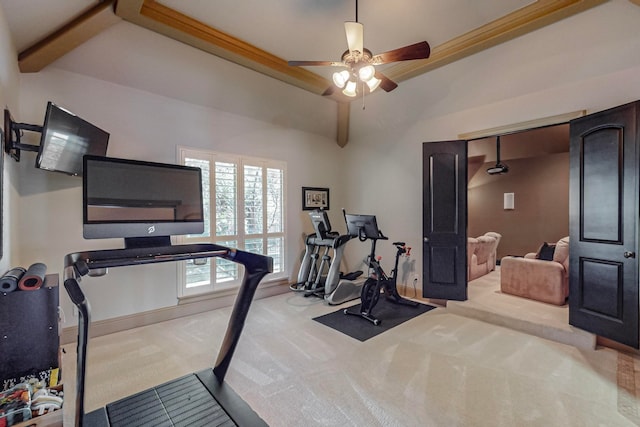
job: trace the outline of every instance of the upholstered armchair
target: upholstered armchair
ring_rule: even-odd
[[[496,238],[485,234],[476,238],[467,238],[467,255],[468,277],[469,281],[473,280],[487,274],[495,268],[495,255],[497,246],[497,242]]]
[[[499,245],[502,235],[496,232],[488,232],[484,235],[487,236],[496,238],[495,239],[494,248],[493,248],[489,258],[489,271],[491,271],[495,270],[497,261],[497,249]]]
[[[529,253],[522,257],[507,256],[502,258],[500,263],[501,291],[506,293],[536,300],[557,305],[565,305],[569,292],[568,270],[569,266],[569,237],[565,237],[556,242],[551,260],[539,259],[545,257],[543,252],[548,252],[546,244],[536,253]]]

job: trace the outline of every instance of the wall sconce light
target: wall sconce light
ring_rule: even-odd
[[[504,193],[504,197],[503,202],[504,210],[514,210],[514,193]]]

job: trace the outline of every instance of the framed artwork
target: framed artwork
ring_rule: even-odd
[[[329,210],[329,188],[306,187],[302,187],[302,210],[311,210],[320,209]]]

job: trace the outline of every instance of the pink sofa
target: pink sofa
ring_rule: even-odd
[[[557,305],[565,305],[569,292],[568,272],[569,254],[569,236],[559,240],[556,244],[552,260],[536,259],[536,253],[528,253],[523,258],[507,256],[501,259],[500,270],[502,292],[523,297]]]
[[[493,232],[489,232],[484,235],[476,238],[467,238],[467,256],[468,280],[470,281],[480,277],[494,270],[496,265],[496,253],[501,234]]]

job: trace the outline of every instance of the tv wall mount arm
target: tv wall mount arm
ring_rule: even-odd
[[[108,415],[105,409],[97,410],[85,415],[84,403],[87,356],[87,348],[91,315],[90,305],[80,286],[82,275],[97,276],[106,274],[109,267],[115,267],[184,260],[193,260],[218,257],[244,265],[244,273],[224,337],[213,369],[194,374],[204,383],[208,390],[238,425],[264,425],[261,419],[247,407],[238,411],[238,396],[222,383],[239,340],[248,312],[259,283],[267,274],[273,271],[273,258],[213,244],[191,244],[92,251],[67,254],[65,258],[64,279],[64,286],[71,300],[78,309],[78,328],[75,419],[74,425],[78,427],[83,426],[104,425],[102,419]],[[227,405],[233,410],[228,410]]]
[[[20,161],[20,151],[26,151],[39,152],[39,145],[26,144],[21,142],[22,131],[26,131],[42,133],[43,126],[14,122],[8,109],[4,109],[4,123],[5,143],[4,150],[7,153],[18,162]]]

